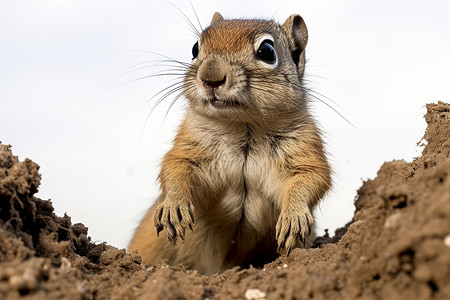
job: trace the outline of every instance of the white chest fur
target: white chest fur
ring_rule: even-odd
[[[277,155],[271,150],[268,139],[261,138],[257,139],[249,136],[241,137],[237,136],[232,139],[226,135],[222,135],[215,141],[212,162],[205,175],[205,188],[217,191],[218,198],[207,200],[215,203],[208,208],[216,209],[221,213],[217,214],[221,220],[215,220],[218,222],[231,223],[231,225],[239,225],[262,234],[274,227],[278,214],[282,199],[285,177],[277,160]]]

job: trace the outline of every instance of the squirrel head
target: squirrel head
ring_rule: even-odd
[[[282,26],[272,21],[253,19],[224,19],[221,14],[216,12],[213,17],[210,26],[203,31],[192,49],[193,60],[185,76],[184,89],[184,95],[189,100],[191,109],[196,113],[216,119],[224,119],[259,123],[286,117],[301,110],[304,104],[304,94],[302,85],[305,63],[305,49],[308,38],[307,28],[302,18],[298,15],[291,15]]]

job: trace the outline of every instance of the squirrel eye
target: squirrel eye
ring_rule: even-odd
[[[193,59],[194,59],[198,56],[199,50],[199,45],[198,40],[193,46],[192,51]]]
[[[270,64],[274,64],[276,61],[276,54],[275,50],[273,46],[273,42],[270,40],[264,40],[259,47],[256,53],[256,58]]]

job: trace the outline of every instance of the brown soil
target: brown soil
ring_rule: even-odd
[[[396,161],[385,163],[380,169],[376,178],[365,182],[359,190],[353,220],[332,237],[326,236],[315,239],[315,248],[294,250],[289,257],[281,257],[261,269],[233,269],[211,276],[204,276],[180,266],[144,265],[136,253],[129,254],[106,244],[96,244],[91,241],[83,224],[72,224],[69,216],[58,217],[54,214],[51,202],[34,198],[40,182],[39,167],[29,159],[21,162],[12,154],[10,147],[0,144],[0,299],[269,299],[450,299],[450,104],[440,103],[427,105],[428,113],[424,116],[429,126],[423,139],[425,145],[422,156],[412,162]]]

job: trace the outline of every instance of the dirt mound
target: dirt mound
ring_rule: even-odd
[[[440,103],[427,105],[428,112],[425,116],[428,127],[423,139],[425,145],[422,156],[412,162],[394,161],[383,164],[375,179],[366,181],[359,190],[354,218],[346,227],[339,229],[334,237],[325,236],[316,239],[315,248],[294,250],[288,258],[282,257],[266,265],[264,269],[233,269],[211,276],[204,276],[180,266],[144,265],[136,253],[129,254],[110,245],[93,243],[87,235],[87,228],[82,224],[72,224],[69,216],[58,217],[54,214],[51,202],[34,198],[40,182],[39,167],[29,159],[21,162],[12,154],[10,147],[0,144],[0,299],[260,299],[450,299],[450,104]]]

